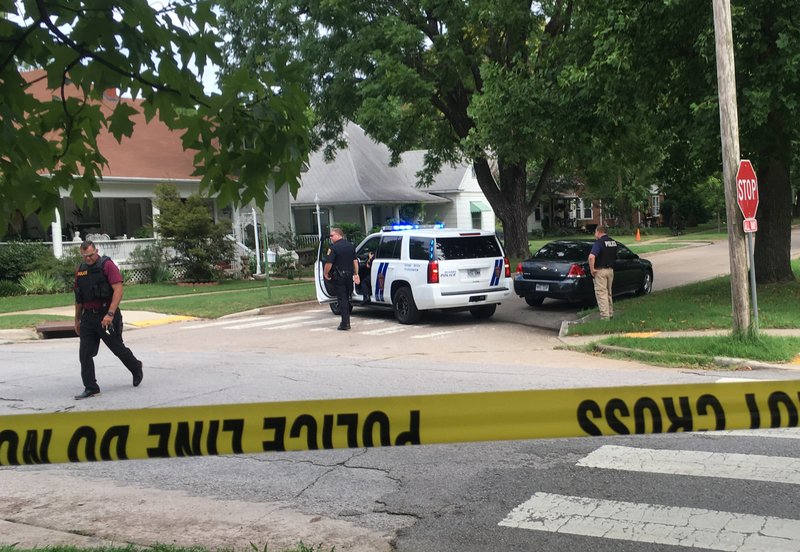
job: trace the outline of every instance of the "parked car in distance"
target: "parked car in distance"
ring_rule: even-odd
[[[594,242],[586,240],[557,240],[549,243],[540,248],[532,257],[518,264],[514,284],[515,293],[526,300],[529,306],[540,306],[546,298],[591,304],[595,301],[593,281],[589,268],[588,257]],[[651,261],[641,258],[621,243],[617,242],[619,246],[618,257],[614,267],[614,278],[612,292],[614,297],[626,294],[646,295],[652,291],[653,279],[653,270]]]

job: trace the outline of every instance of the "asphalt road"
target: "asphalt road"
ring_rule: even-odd
[[[114,543],[202,545],[212,548],[287,548],[300,542],[345,550],[433,551],[544,550],[650,551],[702,547],[719,550],[800,550],[797,491],[800,456],[797,431],[776,436],[763,432],[756,434],[703,434],[473,443],[381,449],[363,449],[25,467],[0,467],[0,543],[27,546],[63,543],[90,545]],[[12,414],[455,392],[686,383],[739,379],[794,379],[797,373],[772,371],[738,373],[667,369],[558,350],[555,329],[577,309],[554,303],[534,310],[519,299],[502,306],[490,321],[475,321],[468,313],[430,315],[421,326],[398,326],[388,314],[356,310],[352,332],[335,332],[336,319],[321,305],[239,320],[188,322],[127,332],[125,341],[145,362],[145,381],[132,389],[129,376],[106,349],[96,359],[102,395],[82,402],[71,400],[79,388],[76,339],[0,345],[0,414]],[[699,249],[659,253],[650,257],[656,265],[656,287],[682,281],[689,266],[698,279],[728,270],[713,259],[715,245],[694,256]],[[613,513],[598,521],[596,512]],[[731,476],[720,476],[729,463]]]

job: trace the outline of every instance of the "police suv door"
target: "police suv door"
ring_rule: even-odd
[[[329,303],[337,301],[336,294],[331,281],[324,279],[324,265],[328,255],[329,247],[330,242],[328,238],[321,240],[318,250],[317,259],[314,265],[314,269],[316,296],[319,303]]]
[[[380,303],[386,303],[391,304],[392,300],[391,295],[391,285],[395,277],[396,265],[401,256],[401,250],[403,235],[384,234],[378,247],[375,258],[372,264],[371,278],[373,286],[373,301]]]

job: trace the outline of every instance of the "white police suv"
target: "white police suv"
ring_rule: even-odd
[[[499,303],[512,296],[513,288],[509,262],[496,235],[489,231],[465,229],[448,229],[415,225],[395,225],[368,236],[356,248],[361,284],[353,288],[352,304],[391,308],[400,324],[413,324],[420,320],[421,311],[440,309],[445,310],[469,310],[474,317],[481,319],[492,317]],[[333,285],[322,276],[328,245],[326,240],[321,243],[315,270],[316,292],[319,303],[329,303],[334,314],[340,314]]]

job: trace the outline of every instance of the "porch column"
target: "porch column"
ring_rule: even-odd
[[[367,205],[362,204],[362,209],[364,226],[365,232],[368,233],[372,226],[370,218],[371,210],[368,213]]]
[[[62,234],[60,213],[57,207],[54,213],[55,214],[54,221],[51,223],[52,235],[53,253],[56,258],[63,258],[63,249]]]
[[[160,211],[156,205],[151,201],[152,210],[153,232],[153,238],[158,238],[161,236],[157,230],[156,220],[159,214],[160,216]]]

